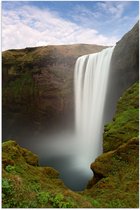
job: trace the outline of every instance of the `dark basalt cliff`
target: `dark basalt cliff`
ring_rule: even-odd
[[[111,68],[112,76],[115,78],[116,75],[119,75],[119,79],[117,81],[115,80],[120,88],[125,89],[127,88],[136,81],[138,80],[139,70],[139,26],[139,21],[128,33],[123,36],[121,40],[117,43],[112,56],[112,64]]]
[[[92,53],[98,52],[105,48],[104,46],[80,44],[76,45],[48,46],[45,47],[29,48],[18,50],[9,50],[2,53],[3,90],[3,138],[17,138],[29,132],[28,126],[32,135],[34,131],[41,132],[46,129],[60,126],[65,127],[73,125],[74,113],[74,107],[73,76],[74,66],[77,58],[82,55]]]
[[[126,89],[135,82],[139,80],[139,21],[129,32],[125,34],[119,42],[117,42],[112,55],[111,64],[111,69],[109,79],[107,99],[107,101],[109,101],[106,106],[106,110],[107,116],[109,112],[111,116],[112,119],[116,105],[116,104],[119,98]]]

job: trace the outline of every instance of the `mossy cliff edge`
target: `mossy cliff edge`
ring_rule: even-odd
[[[3,207],[10,208],[79,208],[92,208],[96,207],[103,208],[138,208],[138,137],[138,83],[136,83],[126,91],[120,99],[118,103],[116,114],[112,122],[105,126],[104,139],[104,153],[96,159],[94,163],[91,164],[91,168],[94,173],[94,177],[89,183],[88,187],[82,192],[74,192],[67,188],[59,178],[59,173],[52,168],[38,166],[38,157],[34,154],[26,149],[20,147],[16,142],[11,140],[7,141],[2,144],[3,170],[2,188],[3,192],[2,194],[3,200]]]

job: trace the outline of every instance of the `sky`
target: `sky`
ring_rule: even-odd
[[[139,1],[2,1],[2,50],[13,49],[18,49],[22,48],[31,47],[51,45],[71,44],[84,43],[88,44],[109,45],[115,45],[116,42],[120,40],[123,35],[131,29],[138,20],[139,16]]]

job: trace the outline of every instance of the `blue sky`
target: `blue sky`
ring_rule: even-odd
[[[127,32],[130,30],[137,21],[139,17],[139,8],[138,1],[61,1],[2,1],[2,49],[4,50],[46,45],[55,44],[66,44],[85,43],[90,44],[113,45]]]

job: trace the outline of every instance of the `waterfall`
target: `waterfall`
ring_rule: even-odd
[[[61,173],[61,177],[64,181],[65,185],[69,187],[73,190],[79,191],[84,189],[88,181],[93,177],[93,173],[90,169],[90,165],[98,155],[102,154],[102,139],[103,127],[106,119],[104,119],[104,111],[106,100],[106,96],[108,83],[110,62],[113,48],[108,48],[98,53],[83,56],[78,58],[75,67],[74,75],[75,91],[75,97],[76,133],[66,131],[58,133],[54,133],[47,136],[47,143],[46,140],[46,135],[38,140],[40,142],[36,144],[36,146],[39,156],[42,156],[43,161],[43,165],[47,165],[53,167]],[[35,140],[34,143],[35,146]]]
[[[84,164],[88,164],[88,166],[94,161],[96,157],[102,153],[102,139],[103,129],[105,121],[104,116],[104,110],[105,106],[107,89],[109,74],[111,57],[113,52],[114,47],[110,47],[101,51],[102,52],[82,56],[77,59],[75,66],[74,76],[75,96],[75,119],[76,129],[77,141],[79,141],[81,158],[85,160]]]

